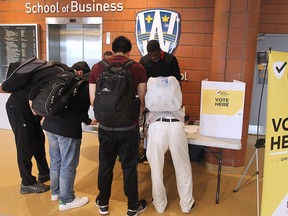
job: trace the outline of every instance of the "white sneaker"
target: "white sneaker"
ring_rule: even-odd
[[[52,201],[58,201],[59,199],[59,195],[52,195],[51,198]]]
[[[68,210],[70,209],[77,208],[83,206],[89,202],[89,198],[85,196],[83,197],[75,197],[75,198],[72,202],[68,203],[64,203],[61,201],[60,200],[59,206],[59,210],[62,211]]]

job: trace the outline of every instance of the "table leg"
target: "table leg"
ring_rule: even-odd
[[[219,150],[218,160],[219,159],[218,169],[217,184],[216,199],[216,204],[220,204],[219,203],[220,189],[221,177],[222,159],[223,150],[221,147]]]

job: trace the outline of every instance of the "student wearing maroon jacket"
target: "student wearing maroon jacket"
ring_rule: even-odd
[[[111,194],[111,188],[113,177],[113,170],[117,156],[119,155],[124,178],[124,192],[128,199],[128,208],[127,215],[132,216],[137,215],[146,209],[147,205],[145,200],[138,201],[138,188],[137,165],[139,150],[139,126],[138,122],[131,122],[131,125],[123,125],[123,127],[111,128],[105,127],[100,123],[98,132],[99,142],[100,143],[99,156],[98,185],[99,193],[95,202],[100,214],[109,214],[109,201]],[[131,72],[132,72],[133,76],[135,92],[139,97],[141,101],[140,114],[142,114],[144,107],[144,97],[146,90],[146,73],[144,67],[136,62],[128,67]],[[129,39],[123,36],[119,36],[112,42],[112,49],[114,53],[113,57],[107,59],[110,63],[117,62],[124,63],[128,61],[130,52],[132,48],[132,45]],[[94,104],[95,94],[98,77],[103,70],[103,66],[99,63],[96,63],[93,67],[90,77],[89,83],[90,102],[93,107]]]

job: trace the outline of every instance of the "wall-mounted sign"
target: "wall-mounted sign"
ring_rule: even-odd
[[[27,15],[28,14],[54,13],[66,13],[70,12],[73,13],[77,13],[104,12],[119,12],[123,11],[123,3],[117,3],[113,2],[109,3],[97,3],[93,0],[93,2],[91,3],[87,3],[87,4],[76,1],[72,1],[68,4],[64,4],[62,1],[51,3],[53,4],[43,4],[39,2],[35,4],[28,2],[25,5]]]
[[[5,78],[5,74],[9,64],[12,62],[22,61],[23,60],[29,58],[33,56],[39,57],[38,54],[39,53],[38,46],[38,28],[37,24],[12,24],[10,25],[4,24],[0,26],[0,79],[1,77],[0,83],[2,83],[4,78]]]
[[[176,12],[168,10],[160,9],[155,9],[151,10],[147,10],[139,12],[136,17],[136,35],[137,45],[140,52],[142,56],[146,55],[147,51],[146,49],[148,41],[154,39],[159,41],[161,49],[166,52],[171,53],[174,51],[177,46],[180,34],[180,15]]]

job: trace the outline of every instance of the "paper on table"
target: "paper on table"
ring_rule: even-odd
[[[193,133],[191,134],[195,133],[198,133],[198,130],[199,126],[197,125],[185,125],[185,132],[188,133]]]

